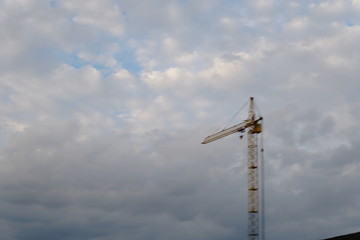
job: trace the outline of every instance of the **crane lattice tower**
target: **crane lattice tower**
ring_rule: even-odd
[[[202,143],[205,144],[209,143],[234,133],[239,132],[243,132],[247,129],[248,167],[248,235],[248,240],[260,240],[259,225],[260,218],[259,199],[259,175],[258,146],[258,140],[257,135],[262,132],[262,117],[257,117],[255,113],[254,103],[254,99],[255,98],[251,97],[249,107],[248,119],[240,123],[216,133],[209,136],[204,139]],[[264,239],[264,234],[262,234],[262,235]]]

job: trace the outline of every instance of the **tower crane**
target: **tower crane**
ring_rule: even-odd
[[[248,117],[245,121],[211,135],[207,137],[203,140],[202,144],[206,144],[217,140],[237,132],[243,132],[247,129],[247,139],[248,169],[247,173],[248,179],[248,240],[260,240],[259,225],[260,218],[259,216],[260,212],[259,205],[259,176],[258,172],[259,168],[258,157],[258,140],[257,135],[262,132],[262,117],[256,116],[254,106],[254,98],[250,96],[250,100]]]

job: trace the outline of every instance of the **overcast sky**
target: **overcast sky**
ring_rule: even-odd
[[[253,96],[264,118],[267,240],[315,240],[360,231],[360,134],[359,130],[360,108],[360,1],[211,0],[0,0],[0,238],[6,240],[231,240],[247,239],[246,140],[240,141],[236,134],[207,145],[199,144],[204,137],[224,127],[236,112]],[[246,111],[231,123],[236,124],[246,118]]]

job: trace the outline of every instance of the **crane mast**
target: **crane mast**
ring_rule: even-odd
[[[256,123],[248,131],[248,232],[249,240],[258,240],[259,234],[259,194],[258,167],[258,159],[257,138],[257,134],[262,130],[260,129],[256,130]],[[253,121],[255,120],[254,103],[253,98],[250,99],[249,113],[248,120]]]
[[[259,167],[258,158],[258,145],[257,134],[262,133],[262,124],[260,123],[263,117],[257,117],[255,113],[254,100],[251,96],[249,107],[248,119],[238,124],[231,127],[225,129],[219,132],[209,136],[204,139],[202,143],[205,144],[217,140],[221,138],[237,132],[243,132],[247,129],[247,140],[248,167],[247,175],[248,179],[248,240],[259,240],[260,235],[259,230],[259,211],[260,213],[259,204],[259,176],[258,171]]]

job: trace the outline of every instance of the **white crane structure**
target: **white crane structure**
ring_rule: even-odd
[[[243,132],[247,129],[247,133],[248,175],[248,240],[260,240],[261,235],[264,240],[264,233],[259,233],[260,212],[259,203],[259,164],[258,157],[259,153],[258,146],[258,139],[257,135],[262,132],[262,118],[255,115],[254,99],[255,98],[251,97],[249,107],[248,119],[238,124],[211,135],[207,137],[203,140],[202,144],[206,144],[222,138],[237,132]],[[263,221],[262,225],[263,227],[264,223]]]

